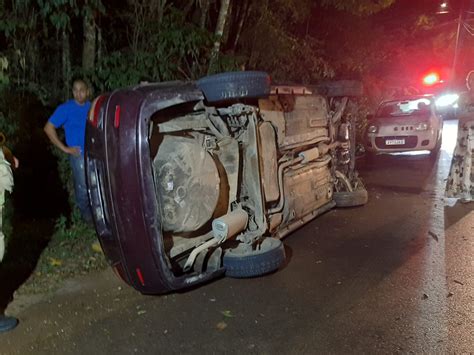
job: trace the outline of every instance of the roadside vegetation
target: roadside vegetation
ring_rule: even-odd
[[[36,211],[41,210],[39,218],[32,212],[25,213],[18,202],[9,204],[5,226],[8,238],[14,238],[11,226],[12,215],[25,216],[25,223],[36,223],[38,218],[48,219],[55,229],[42,253],[32,277],[24,289],[49,288],[62,278],[103,268],[105,264],[102,254],[92,247],[95,238],[94,231],[80,223],[74,208],[71,175],[67,158],[47,143],[41,128],[59,103],[70,97],[72,78],[83,77],[91,84],[94,95],[144,81],[193,80],[209,74],[230,70],[266,70],[275,82],[315,83],[330,79],[361,79],[367,88],[366,95],[358,104],[360,132],[365,125],[365,114],[383,97],[386,86],[383,79],[389,66],[425,58],[445,60],[451,56],[455,27],[433,32],[437,25],[435,17],[416,9],[403,18],[404,23],[389,23],[387,9],[398,4],[395,0],[371,1],[319,0],[240,0],[130,0],[121,2],[106,0],[0,0],[0,49],[0,130],[7,135],[9,145],[22,162],[16,174],[16,191],[12,199],[21,200],[32,181],[45,180],[34,189],[40,196]],[[46,185],[61,192],[41,195],[41,189]],[[45,169],[32,171],[31,165],[39,161]],[[420,48],[416,40],[421,37],[425,40]]]
[[[72,224],[68,224],[67,220],[64,216],[59,218],[55,227],[55,231],[48,245],[44,250],[41,255],[34,271],[27,281],[21,287],[17,292],[21,294],[44,293],[53,291],[60,286],[62,280],[75,276],[88,274],[93,271],[102,270],[108,266],[92,227],[86,225],[79,220],[75,220]]]

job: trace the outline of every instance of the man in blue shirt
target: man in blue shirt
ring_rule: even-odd
[[[44,127],[44,131],[52,143],[63,152],[69,155],[73,175],[76,203],[81,213],[82,218],[88,223],[92,222],[91,210],[86,187],[84,163],[84,151],[85,131],[87,115],[91,105],[90,101],[88,101],[89,89],[85,81],[78,79],[73,82],[73,98],[59,106],[57,108]],[[59,138],[56,130],[61,127],[65,130],[66,145]]]

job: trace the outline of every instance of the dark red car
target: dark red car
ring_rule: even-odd
[[[224,275],[235,277],[252,277],[275,271],[285,262],[285,253],[281,239],[294,230],[334,206],[355,206],[367,203],[367,192],[354,169],[354,117],[351,113],[349,96],[360,95],[360,84],[349,81],[328,83],[317,87],[299,86],[271,86],[269,76],[261,72],[232,72],[206,77],[196,82],[171,82],[140,85],[104,94],[94,100],[89,116],[86,135],[86,158],[87,180],[96,229],[103,249],[111,265],[126,282],[143,293],[161,293],[190,287]]]

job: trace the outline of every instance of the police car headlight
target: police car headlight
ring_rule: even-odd
[[[378,129],[378,127],[374,125],[370,125],[368,128],[368,133],[377,133]]]
[[[446,94],[441,96],[437,98],[435,102],[437,107],[441,107],[454,106],[457,102],[459,98],[459,95],[454,93],[450,93],[452,94]]]
[[[423,122],[424,123],[420,123],[414,126],[414,129],[418,131],[423,131],[428,130],[429,126],[428,124]]]

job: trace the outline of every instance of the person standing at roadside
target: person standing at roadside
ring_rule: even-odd
[[[474,121],[474,69],[468,73],[466,80],[466,84],[468,91],[460,95],[459,101],[458,126],[458,133],[456,145],[453,154],[450,171],[448,177],[446,187],[446,197],[458,198],[461,202],[465,203],[474,201]]]
[[[44,127],[44,131],[52,143],[63,152],[69,155],[70,162],[73,175],[76,204],[80,211],[83,220],[88,223],[92,223],[92,218],[90,205],[87,193],[84,163],[84,151],[85,131],[87,116],[91,104],[88,100],[89,92],[89,88],[86,82],[80,78],[73,81],[73,99],[62,104],[57,108]],[[66,144],[61,141],[57,134],[57,129],[61,127],[64,128]]]
[[[11,192],[13,187],[13,176],[11,167],[17,168],[19,165],[19,161],[4,144],[6,140],[4,135],[0,131],[0,204],[0,262],[2,262],[5,252],[5,237],[2,231],[2,223],[3,207],[5,200],[5,191]],[[17,318],[5,316],[2,311],[0,314],[0,333],[11,330],[17,326],[18,322]]]

